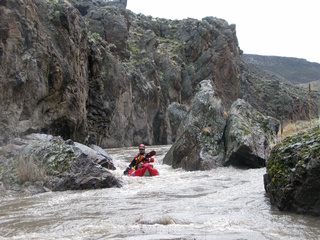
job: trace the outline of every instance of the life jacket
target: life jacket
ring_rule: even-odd
[[[143,159],[145,159],[146,154],[145,153],[143,154],[139,154],[141,153],[137,154],[134,158],[136,161],[136,165],[140,163],[140,161],[141,163]]]
[[[146,153],[145,152],[142,154],[138,153],[134,158],[136,162],[135,167],[136,170],[140,164],[143,160],[146,160],[145,155],[146,157]]]

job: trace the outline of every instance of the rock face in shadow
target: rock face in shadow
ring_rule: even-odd
[[[239,99],[232,104],[228,113],[222,105],[220,98],[216,96],[212,86],[208,80],[201,81],[201,88],[199,92],[195,97],[184,119],[179,126],[177,134],[177,139],[169,151],[164,158],[163,162],[176,168],[181,167],[187,170],[205,170],[221,166],[227,166],[231,165],[251,168],[264,167],[266,161],[270,154],[270,145],[276,140],[280,122],[273,118],[265,116],[254,109],[248,103],[243,100]]]
[[[177,134],[178,129],[181,122],[185,118],[188,108],[186,105],[183,105],[176,102],[174,102],[168,106],[168,116],[170,123],[171,130],[172,132],[172,136],[173,136],[172,140],[175,141],[175,137]]]
[[[270,198],[271,203],[277,207],[280,211],[290,211],[303,214],[308,214],[320,216],[320,183],[319,179],[320,171],[320,133],[319,129],[312,129],[288,137],[272,149],[271,155],[267,163],[266,173],[264,176],[264,184],[266,192]]]

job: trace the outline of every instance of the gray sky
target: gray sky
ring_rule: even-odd
[[[193,0],[128,0],[127,8],[136,13],[169,19],[177,19],[192,18],[201,19],[207,16],[211,16],[224,19],[230,24],[236,24],[237,36],[240,48],[247,54],[253,54],[302,58],[312,62],[320,62],[320,0]]]

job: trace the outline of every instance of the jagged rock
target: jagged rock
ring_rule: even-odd
[[[270,157],[267,162],[266,174],[264,176],[264,184],[266,192],[270,198],[271,203],[277,207],[280,211],[290,211],[303,214],[308,214],[320,216],[320,183],[319,179],[320,173],[320,132],[318,128],[316,129],[311,129],[305,132],[301,132],[288,137],[273,148]]]
[[[209,80],[203,80],[201,84],[200,90],[195,97],[186,116],[181,123],[177,133],[177,139],[163,159],[163,163],[171,165],[175,168],[181,167],[187,170],[207,170],[222,165],[223,153],[223,140],[222,142],[223,131],[226,123],[225,110],[221,103],[221,99],[216,96]]]
[[[207,18],[202,20],[188,19],[182,21],[158,19],[133,13],[125,9],[127,1],[118,1],[108,2],[100,0],[82,1],[51,1],[39,0],[21,1],[7,0],[0,5],[0,28],[5,30],[1,36],[0,53],[0,90],[0,120],[2,124],[0,130],[0,143],[7,143],[11,138],[32,133],[46,133],[56,135],[82,143],[90,131],[96,134],[98,143],[102,148],[137,145],[141,142],[148,144],[169,144],[177,137],[172,135],[167,110],[170,103],[177,102],[188,106],[195,94],[197,84],[204,79],[210,79],[224,99],[228,99],[228,104],[239,97],[238,64],[240,60],[240,52],[237,42],[234,25],[229,25],[226,21],[215,18]],[[232,86],[228,94],[222,89],[224,85]]]
[[[168,116],[173,137],[173,141],[175,141],[175,137],[180,124],[182,122],[186,115],[187,111],[187,106],[174,102],[168,106]]]
[[[113,45],[111,51],[117,54],[123,58],[129,58],[129,53],[127,49],[127,43],[129,35],[129,29],[130,25],[128,15],[126,12],[126,2],[117,1],[109,2],[98,0],[86,1],[78,0],[73,2],[74,6],[78,9],[82,16],[87,20],[88,28],[90,31],[91,36],[88,37],[96,38],[99,36],[100,38]]]
[[[225,133],[225,149],[226,151],[223,166],[231,165],[253,167],[251,168],[260,167],[264,167],[266,161],[270,154],[271,145],[275,143],[279,129],[280,122],[274,118],[265,116],[256,110],[249,104],[241,99],[239,99],[232,104],[228,117]]]
[[[137,145],[141,142],[148,144],[171,144],[177,137],[172,131],[168,114],[168,106],[175,101],[189,107],[197,91],[198,84],[204,79],[210,80],[216,94],[221,100],[222,105],[228,109],[236,99],[243,98],[262,113],[283,120],[280,118],[295,120],[308,116],[308,100],[304,91],[288,91],[268,76],[264,77],[245,67],[241,59],[242,52],[238,44],[235,25],[228,24],[225,20],[213,17],[207,17],[200,20],[195,19],[171,20],[155,18],[134,13],[126,9],[127,1],[81,0],[60,1],[32,0],[25,1],[8,0],[0,2],[0,145],[8,143],[12,138],[33,133],[46,133],[83,143],[89,132],[96,133],[98,145],[104,148]],[[312,104],[312,114],[318,113],[317,104]]]
[[[1,31],[0,44],[0,117],[1,124],[0,131],[0,143],[9,142],[13,137],[38,132],[59,135],[66,139],[84,139],[86,128],[86,103],[88,96],[88,69],[88,41],[85,22],[77,10],[66,1],[60,1],[56,3],[52,1],[37,0],[23,1],[9,0],[0,2],[0,27]]]
[[[116,169],[113,163],[112,157],[100,147],[92,144],[89,148],[88,146],[75,142],[74,141],[74,146],[80,150],[86,155],[90,158],[93,159],[94,163],[96,163],[104,167],[109,169],[114,170]]]
[[[201,88],[199,92],[195,97],[185,117],[181,123],[177,133],[177,139],[164,158],[163,162],[173,166],[174,168],[181,167],[187,170],[205,170],[220,166],[227,166],[231,165],[252,168],[265,166],[265,162],[270,153],[270,145],[276,141],[279,128],[279,121],[273,118],[265,116],[258,112],[243,100],[239,99],[232,104],[229,115],[221,103],[221,99],[217,97],[209,80],[205,80],[201,82]]]
[[[1,157],[1,163],[6,168],[1,168],[0,176],[6,189],[9,190],[14,190],[27,193],[36,193],[48,191],[59,191],[85,189],[93,189],[102,188],[119,187],[123,184],[106,168],[115,169],[111,157],[79,143],[70,141],[65,141],[60,137],[42,134],[32,134],[21,138],[14,139],[11,144],[2,147],[2,151],[6,155]]]

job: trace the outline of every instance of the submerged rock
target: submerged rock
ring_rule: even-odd
[[[320,133],[320,129],[311,129],[311,130],[293,135],[285,139],[279,144],[272,149],[271,155],[267,163],[267,172],[264,176],[264,186],[272,204],[276,206],[279,210],[320,216]]]

